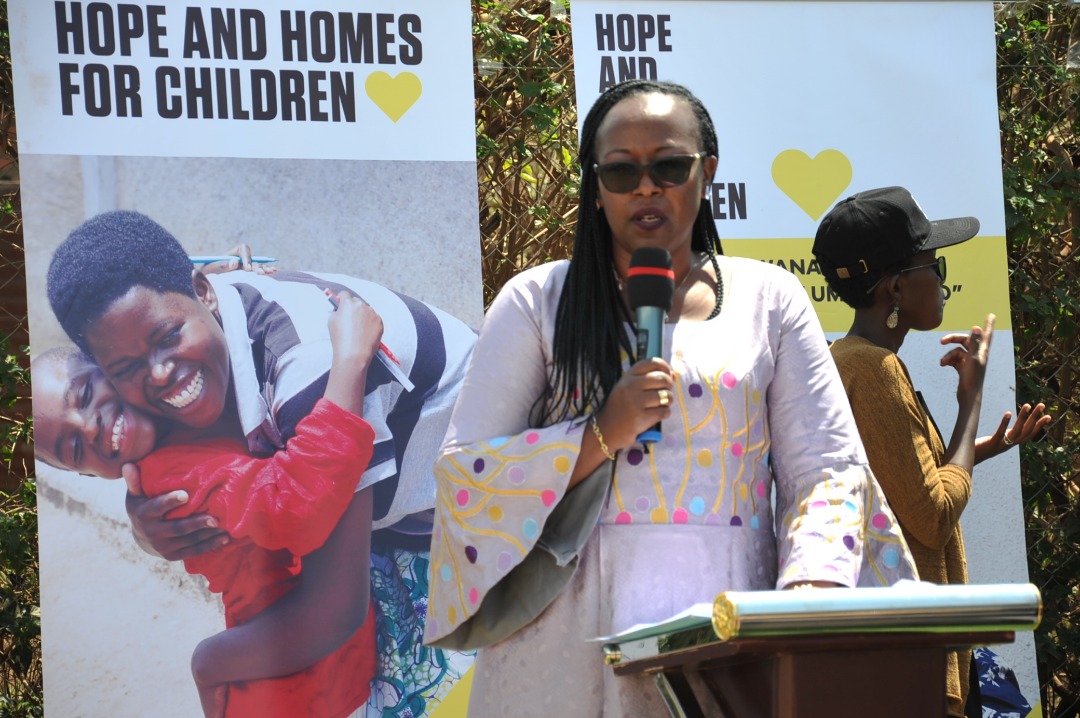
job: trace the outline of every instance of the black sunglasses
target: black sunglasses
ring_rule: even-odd
[[[593,168],[606,189],[613,193],[620,194],[632,192],[639,186],[645,172],[657,187],[669,188],[681,185],[687,181],[695,163],[701,158],[708,155],[704,151],[693,154],[669,155],[657,158],[644,165],[626,161],[620,161],[603,164],[594,164]]]
[[[899,271],[900,274],[924,268],[932,267],[939,280],[944,283],[947,275],[947,266],[945,256],[938,256],[934,262],[906,268]]]

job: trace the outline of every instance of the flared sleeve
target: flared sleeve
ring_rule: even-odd
[[[429,605],[425,642],[443,647],[472,648],[499,640],[536,617],[572,576],[577,554],[594,529],[612,473],[608,464],[567,492],[567,487],[581,448],[584,421],[569,420],[538,428],[530,427],[530,415],[545,386],[554,316],[566,263],[554,263],[519,274],[506,285],[488,311],[452,417],[444,448],[436,466],[437,498],[432,547]]]
[[[768,415],[772,437],[771,459],[776,485],[777,513],[777,550],[779,565],[777,589],[801,581],[831,581],[847,586],[889,585],[901,579],[917,577],[913,559],[894,516],[870,469],[844,388],[807,295],[794,277],[781,272],[776,281],[775,306],[777,331],[771,341],[775,355],[775,374],[768,390]]]

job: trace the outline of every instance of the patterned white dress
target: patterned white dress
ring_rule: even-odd
[[[588,640],[644,622],[660,620],[724,591],[780,588],[801,580],[827,580],[850,586],[887,584],[916,575],[908,550],[868,466],[846,397],[806,293],[793,275],[758,261],[720,257],[726,295],[723,311],[714,320],[666,325],[665,354],[675,373],[675,400],[660,443],[648,454],[637,448],[621,452],[596,506],[595,525],[583,526],[581,545],[570,551],[546,525],[556,507],[583,489],[565,490],[587,426],[579,419],[531,428],[528,417],[548,372],[555,313],[568,264],[559,261],[522,273],[506,286],[490,309],[455,409],[437,472],[439,490],[433,539],[429,609],[425,640],[455,645],[487,599],[510,606],[529,601],[529,589],[508,597],[500,594],[508,574],[532,553],[547,551],[570,570],[566,585],[530,624],[478,652],[469,716],[631,716],[666,715],[650,679],[616,677],[603,663],[599,645]]]

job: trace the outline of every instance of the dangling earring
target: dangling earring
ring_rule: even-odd
[[[892,311],[887,318],[885,322],[886,327],[890,329],[894,329],[898,326],[898,322],[899,306],[895,304],[892,308]]]

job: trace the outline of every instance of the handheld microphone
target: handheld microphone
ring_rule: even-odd
[[[631,258],[627,280],[627,289],[630,305],[636,314],[637,340],[637,359],[662,357],[665,314],[671,309],[674,292],[674,275],[670,253],[664,248],[644,247],[635,250]],[[636,439],[647,447],[662,438],[660,421],[639,435]]]

